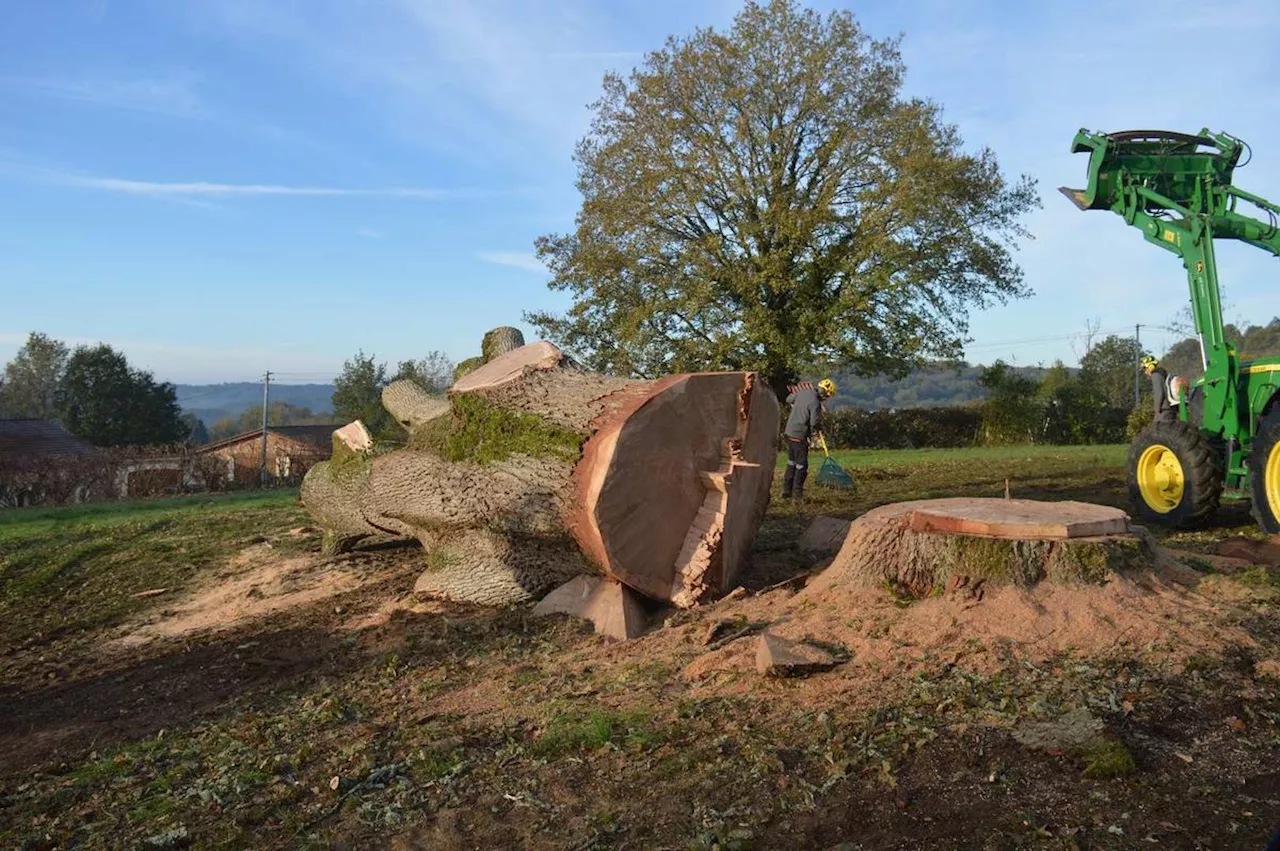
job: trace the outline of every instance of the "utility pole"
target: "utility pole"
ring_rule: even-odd
[[[267,371],[264,375],[264,387],[262,421],[261,458],[260,483],[265,487],[267,480],[268,434],[267,430],[268,424],[269,386],[271,372]]]
[[[1141,354],[1140,331],[1140,324],[1135,324],[1135,352],[1134,375],[1134,409],[1138,408],[1140,401],[1140,375],[1141,369],[1140,364]]]

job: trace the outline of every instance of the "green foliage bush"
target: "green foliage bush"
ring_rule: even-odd
[[[981,422],[980,410],[975,406],[958,407],[914,408],[891,411],[869,411],[859,408],[841,408],[828,412],[824,418],[827,443],[833,448],[886,449],[930,447],[960,447],[974,445]]]

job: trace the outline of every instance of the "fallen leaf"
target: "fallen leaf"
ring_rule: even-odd
[[[1179,752],[1175,752],[1175,756],[1189,764],[1193,762],[1193,758],[1189,755]]]
[[[1226,719],[1226,722],[1229,728],[1236,732],[1243,732],[1245,729],[1245,723],[1237,717],[1231,716]]]

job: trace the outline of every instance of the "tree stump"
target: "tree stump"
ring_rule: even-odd
[[[1042,502],[1029,500],[952,498],[895,503],[875,509],[854,520],[833,563],[807,587],[816,593],[835,585],[870,588],[888,584],[898,592],[919,598],[961,585],[971,588],[1010,585],[1029,587],[1043,581],[1068,584],[1102,584],[1116,574],[1152,567],[1158,556],[1153,539],[1140,527],[1131,526],[1127,515],[1119,509],[1077,502]]]
[[[686,373],[652,381],[622,379],[584,370],[550,342],[536,342],[500,354],[461,377],[447,393],[448,411],[436,413],[407,393],[388,394],[397,419],[410,429],[408,447],[380,454],[344,451],[310,469],[302,485],[302,502],[331,539],[347,545],[365,536],[389,533],[417,538],[426,550],[427,567],[416,587],[421,593],[499,606],[533,599],[575,576],[597,572],[654,599],[686,608],[720,595],[734,581],[750,550],[758,523],[767,507],[777,448],[779,409],[776,397],[755,372]]]

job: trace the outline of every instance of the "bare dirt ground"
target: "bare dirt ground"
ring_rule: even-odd
[[[0,843],[6,847],[785,848],[1260,848],[1280,822],[1280,577],[1270,568],[1212,554],[1216,539],[1250,532],[1236,513],[1208,532],[1166,537],[1186,572],[1093,589],[1046,589],[918,600],[788,580],[816,566],[792,546],[808,517],[778,508],[765,523],[745,595],[691,612],[653,611],[653,631],[628,644],[607,641],[574,620],[419,600],[409,594],[423,555],[414,547],[378,547],[326,559],[295,507],[280,505],[221,520],[200,514],[114,535],[131,558],[68,551],[67,531],[51,532],[45,550],[17,537],[19,556],[3,563],[9,590],[58,558],[67,584],[42,579],[43,620],[14,618],[0,650]],[[855,503],[829,493],[813,508],[852,516],[872,504],[941,488],[982,493],[1006,471],[1035,489],[1038,458],[1001,472],[985,464],[867,475]],[[833,669],[799,679],[763,678],[753,667],[755,643],[763,630],[828,647],[842,660]],[[1075,471],[1042,473],[1065,498],[1120,496],[1096,483],[1113,469]],[[112,579],[120,616],[101,624],[77,613],[102,599],[95,558]]]

